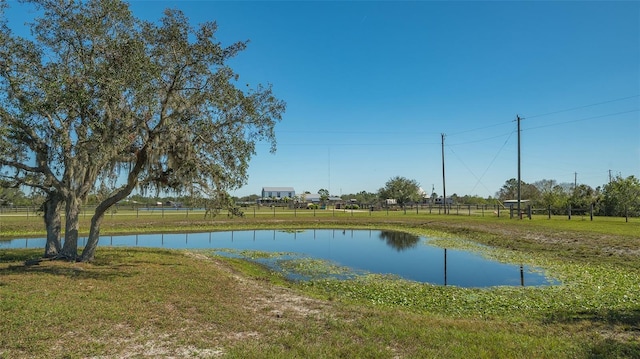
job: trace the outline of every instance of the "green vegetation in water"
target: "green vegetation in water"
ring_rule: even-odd
[[[529,318],[537,318],[542,320],[561,317],[566,318],[588,318],[621,324],[628,323],[640,319],[640,275],[636,272],[623,272],[605,265],[566,264],[555,264],[555,272],[562,273],[563,285],[535,287],[522,287],[502,286],[486,288],[464,288],[452,286],[440,286],[375,275],[360,276],[350,280],[323,279],[299,283],[304,289],[325,297],[338,298],[357,303],[366,303],[384,307],[400,307],[419,312],[440,315],[459,317],[489,318],[498,317],[510,320],[525,320]],[[636,323],[635,330],[640,329]]]
[[[277,261],[278,268],[289,278],[293,278],[305,280],[316,280],[326,278],[332,278],[343,279],[352,278],[365,272],[355,272],[352,268],[340,265],[334,262],[320,259],[308,258],[295,258],[293,259],[282,259]]]
[[[293,256],[297,254],[290,252],[274,252],[251,250],[242,250],[227,248],[220,248],[222,249],[208,250],[204,250],[201,252],[217,254],[228,255],[233,257],[237,257],[244,258],[249,260],[270,259],[275,259],[279,258]]]
[[[476,253],[490,260],[508,264],[521,265],[530,265],[529,270],[538,271],[546,276],[547,279],[552,283],[560,284],[557,277],[549,270],[545,268],[553,267],[553,263],[541,256],[533,254],[520,252],[508,249],[492,247],[468,240],[460,238],[446,237],[440,237],[438,238],[428,238],[424,245],[436,246],[442,248],[472,252]]]
[[[417,312],[458,317],[503,318],[510,320],[522,320],[535,317],[542,320],[561,317],[566,318],[598,318],[620,324],[626,323],[640,315],[640,273],[633,271],[622,271],[609,265],[587,264],[579,262],[561,262],[550,260],[538,255],[527,259],[527,263],[546,268],[563,284],[537,287],[524,287],[502,286],[487,288],[466,288],[434,285],[406,280],[390,275],[382,275],[358,272],[330,261],[295,256],[291,253],[275,253],[255,251],[229,251],[241,254],[243,258],[265,264],[261,259],[269,259],[267,266],[287,278],[302,279],[297,285],[303,290],[327,298],[340,299],[350,302],[377,306],[403,308]],[[454,245],[459,249],[482,251],[486,255],[506,261],[523,260],[522,254],[503,249],[495,250],[469,241],[444,238],[435,240],[438,244],[450,247]]]
[[[285,277],[291,280],[314,280],[328,278],[336,278],[343,279],[352,278],[358,275],[366,274],[362,271],[356,271],[349,267],[343,266],[331,261],[306,257],[296,253],[288,252],[274,252],[250,250],[224,249],[217,249],[212,251],[206,250],[201,252],[213,255],[221,255],[225,257],[242,258],[263,265]]]

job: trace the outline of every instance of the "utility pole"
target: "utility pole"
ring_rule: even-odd
[[[328,149],[328,187],[329,195],[331,195],[331,163],[330,146]]]
[[[609,172],[609,183],[613,182],[612,181],[612,175],[611,170],[607,171]]]
[[[574,172],[574,191],[577,187],[577,172]]]
[[[442,166],[443,186],[443,198],[444,210],[444,214],[447,214],[447,200],[446,195],[445,166],[444,148],[444,144],[445,134],[441,132],[442,153]]]
[[[517,167],[518,184],[517,185],[517,215],[520,220],[521,218],[521,129],[520,125],[521,119],[519,115],[517,115],[517,158],[518,162]]]

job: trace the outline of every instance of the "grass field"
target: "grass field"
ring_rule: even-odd
[[[0,256],[0,358],[131,358],[144,357],[241,358],[640,358],[640,221],[636,218],[574,218],[541,216],[525,221],[492,215],[442,215],[416,212],[286,211],[246,211],[244,217],[203,219],[203,213],[182,211],[145,213],[121,210],[105,218],[102,234],[242,229],[333,228],[363,228],[394,229],[434,237],[439,245],[477,250],[498,259],[541,266],[563,283],[552,287],[499,287],[480,289],[435,286],[369,275],[352,281],[320,280],[294,284],[252,262],[218,257],[208,251],[173,251],[153,249],[99,248],[94,263],[44,261],[36,265],[24,265],[27,260],[39,257],[41,250],[2,250]],[[3,237],[42,236],[41,218],[2,214],[0,218],[0,232]],[[86,229],[89,213],[81,224]]]

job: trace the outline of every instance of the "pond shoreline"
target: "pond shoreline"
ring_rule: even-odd
[[[319,279],[320,273],[327,277],[343,278],[371,274],[389,275],[404,279],[440,285],[451,285],[464,287],[519,286],[534,286],[557,285],[559,281],[550,279],[542,269],[525,264],[485,255],[491,249],[469,246],[465,249],[455,243],[462,240],[442,242],[433,237],[426,237],[401,231],[362,229],[271,229],[251,230],[245,230],[124,235],[103,235],[97,247],[117,247],[212,250],[260,262],[277,271],[285,273],[289,279]],[[0,249],[17,248],[42,248],[46,242],[46,238],[29,238],[0,242]],[[313,263],[316,273],[307,270],[305,275],[299,272]],[[282,253],[276,258],[266,255],[258,255],[256,260],[256,253]],[[448,243],[450,248],[431,245],[434,239],[436,243]],[[86,237],[81,237],[78,244],[81,248],[86,242]],[[296,262],[298,266],[292,266],[291,262]]]

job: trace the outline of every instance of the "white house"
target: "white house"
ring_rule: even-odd
[[[286,197],[292,199],[296,196],[295,191],[293,187],[262,187],[261,198],[266,199],[270,199],[275,198],[277,201]]]

